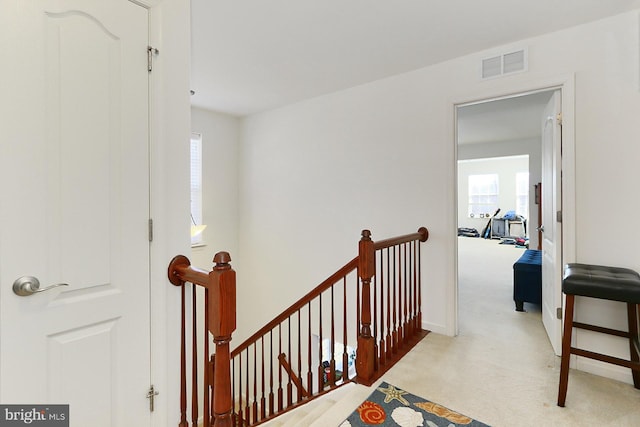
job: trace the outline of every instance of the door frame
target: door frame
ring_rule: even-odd
[[[575,262],[576,252],[576,237],[575,168],[575,78],[573,74],[547,78],[533,79],[523,83],[510,84],[500,88],[489,88],[473,95],[465,94],[453,97],[449,102],[449,109],[450,127],[453,155],[453,180],[454,184],[453,199],[450,204],[453,208],[453,217],[457,218],[458,206],[458,165],[457,129],[458,119],[457,110],[459,106],[481,103],[520,96],[544,91],[561,90],[561,105],[563,118],[562,133],[562,158],[561,162],[562,190],[562,231],[561,258],[563,264]],[[452,286],[448,287],[447,296],[447,334],[453,336],[459,335],[458,243],[457,238],[457,219],[454,218],[450,236],[452,242],[453,256]]]
[[[151,425],[168,426],[179,421],[180,378],[176,373],[179,366],[180,306],[179,289],[169,283],[166,271],[170,261],[176,254],[189,254],[191,249],[189,234],[189,191],[184,191],[189,181],[189,150],[175,141],[184,140],[187,145],[191,134],[190,99],[190,4],[181,0],[129,0],[146,8],[149,14],[149,44],[160,51],[153,59],[153,70],[149,76],[149,96],[150,216],[153,221],[153,240],[150,244],[151,346],[151,382],[159,393],[155,400],[155,409],[151,416]],[[171,176],[167,176],[166,170],[172,170]]]

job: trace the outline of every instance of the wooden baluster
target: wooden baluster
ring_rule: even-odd
[[[237,357],[233,357],[231,361],[231,374],[232,396],[232,426],[239,426],[237,411],[238,406],[235,400],[235,396],[237,396],[236,391],[236,371]],[[215,364],[214,367],[215,369]]]
[[[274,394],[273,390],[274,380],[273,365],[274,361],[273,356],[273,328],[269,332],[270,340],[269,363],[270,390],[269,393],[269,416],[274,415]]]
[[[250,379],[249,370],[249,347],[247,347],[246,352],[246,362],[245,391],[246,392],[245,399],[246,403],[245,404],[245,419],[247,424],[251,425],[251,409],[250,390],[249,383]]]
[[[258,419],[258,409],[257,386],[257,342],[252,345],[253,349],[253,402],[252,406],[253,418],[253,423],[257,425]]]
[[[192,388],[192,397],[191,418],[193,427],[197,425],[199,416],[198,411],[198,383],[197,366],[198,362],[197,341],[197,302],[196,287],[195,283],[192,287],[192,366],[192,376],[191,380]],[[207,385],[206,380],[204,384],[206,391]]]
[[[374,309],[378,313],[375,318],[377,318],[375,331],[373,335],[376,337],[376,358],[378,365],[384,365],[384,286],[384,265],[382,261],[382,251],[379,252],[379,257],[377,266],[378,270],[374,278],[376,285],[376,291],[379,296],[380,294],[380,302],[377,302]]]
[[[406,317],[405,321],[406,325],[405,332],[405,344],[411,336],[410,318],[411,312],[410,313],[411,290],[411,247],[409,243],[405,243],[405,256],[407,265],[406,268],[407,274],[405,278],[405,305]]]
[[[278,363],[278,403],[277,407],[278,412],[283,411],[283,399],[282,376],[282,367],[280,363]],[[278,355],[282,354],[282,333],[281,328],[282,324],[280,323],[278,326]]]
[[[391,286],[391,279],[390,252],[389,248],[386,249],[387,281],[387,313],[386,326],[387,330],[386,339],[386,359],[390,359],[391,355],[392,348],[391,323],[391,303],[392,299]]]
[[[414,243],[408,243],[409,247],[409,283],[408,320],[408,329],[409,337],[413,337],[414,333],[414,321],[415,317],[414,312],[414,298],[415,284]]]
[[[396,273],[398,269],[398,259],[400,259],[395,256],[397,255],[396,246],[394,246],[393,249],[393,308],[393,320],[392,343],[392,351],[394,355],[397,351],[398,345],[398,312],[397,308],[398,304],[398,299],[397,286],[398,286]]]
[[[372,336],[374,339],[374,352],[373,356],[374,364],[374,371],[377,371],[379,368],[379,359],[378,354],[379,348],[377,343],[378,333],[377,314],[378,310],[377,295],[377,286],[376,275],[374,275],[372,279],[373,297],[373,304],[371,309],[373,317],[372,320]],[[375,258],[375,252],[374,255]]]
[[[408,330],[408,299],[409,279],[410,275],[409,271],[408,254],[408,243],[403,244],[404,250],[404,295],[403,318],[404,321],[403,326],[403,347],[406,342],[408,338],[409,331]]]
[[[242,351],[238,355],[238,398],[239,398],[237,410],[238,414],[238,422],[239,426],[244,426],[244,419],[243,396],[243,381],[242,358]]]
[[[302,380],[302,359],[301,336],[301,310],[298,310],[298,334],[297,338],[298,348],[297,352],[298,356],[298,370],[297,375],[298,379]],[[297,401],[300,402],[303,397],[302,391],[300,387],[298,387],[297,392]]]
[[[347,325],[348,321],[347,316],[347,281],[346,276],[343,279],[343,339],[342,337],[343,345],[343,351],[342,362],[343,370],[342,374],[343,382],[350,380],[349,375],[348,356],[347,347],[348,343],[347,330]]]
[[[186,313],[185,306],[186,302],[185,287],[185,283],[182,281],[181,290],[181,354],[180,375],[181,379],[180,392],[180,408],[181,420],[179,424],[180,427],[187,427],[188,424],[186,416],[187,396],[186,373]]]
[[[403,345],[405,332],[404,321],[405,319],[404,294],[403,290],[406,285],[405,281],[406,273],[406,247],[404,254],[404,263],[403,260],[403,245],[399,245],[398,248],[399,257],[398,262],[398,281],[399,279],[398,288],[398,315],[399,319],[398,342],[398,349],[401,349]]]
[[[213,261],[215,265],[209,276],[208,294],[209,298],[209,322],[208,327],[213,335],[216,350],[215,355],[214,400],[214,426],[219,427],[230,427],[233,399],[231,392],[230,352],[229,346],[233,332],[236,328],[236,274],[230,264],[231,258],[227,252],[219,252],[214,257]]]
[[[322,392],[324,389],[324,370],[322,356],[323,358],[322,351],[323,332],[322,311],[322,294],[319,294],[318,298],[319,304],[319,310],[318,314],[319,318],[319,335],[318,342],[319,340],[318,351],[318,359],[319,363],[318,368],[318,393]]]
[[[357,266],[356,271],[356,285],[355,283],[356,291],[356,332],[355,337],[359,337],[361,329],[361,291],[360,274],[359,272],[360,270]],[[356,343],[357,345],[357,340]]]
[[[412,308],[412,331],[414,336],[418,334],[419,328],[416,322],[417,316],[417,254],[417,248],[419,247],[419,243],[416,240],[413,244],[412,254],[413,256],[413,266],[412,270],[413,274],[413,293]]]
[[[312,396],[313,392],[313,378],[312,369],[313,371],[312,362],[312,308],[311,301],[309,301],[308,306],[308,319],[307,338],[308,344],[307,359],[308,363],[307,380],[307,389]]]
[[[331,304],[330,305],[330,351],[331,353],[329,361],[329,383],[330,387],[335,387],[336,379],[336,374],[335,367],[336,369],[335,356],[335,321],[334,298],[334,286],[332,285],[330,289]]]
[[[292,406],[293,402],[293,387],[291,375],[288,375],[287,390],[287,407]],[[287,360],[291,362],[291,316],[289,316],[288,319],[287,329],[288,331],[287,335],[288,339],[287,350]]]
[[[407,268],[408,276],[406,280],[407,284],[407,301],[406,305],[407,309],[407,316],[406,320],[407,324],[407,340],[411,337],[413,332],[412,321],[413,316],[412,314],[413,306],[412,302],[413,294],[413,273],[412,264],[413,258],[412,251],[412,247],[411,243],[407,243],[408,258],[407,262],[408,262]]]
[[[422,266],[421,258],[421,246],[422,245],[418,244],[418,252],[417,256],[418,260],[417,273],[418,280],[417,281],[417,319],[416,321],[418,330],[422,330],[422,322],[421,299],[421,264]]]
[[[260,403],[261,415],[261,419],[266,418],[266,408],[265,385],[265,355],[264,338],[264,334],[261,338],[261,396]]]
[[[215,356],[216,355],[212,354],[209,359],[207,368],[208,378],[205,373],[205,382],[211,387],[205,387],[209,392],[205,404],[207,409],[204,413],[205,419],[209,419],[209,426],[213,426],[214,420],[211,414],[213,413],[213,378],[215,378]],[[205,346],[205,354],[208,354],[209,348],[208,342]],[[231,377],[232,384],[233,382],[233,374]],[[233,411],[232,413],[232,420],[233,418]]]
[[[371,234],[369,230],[363,230],[361,239],[359,243],[359,274],[362,285],[361,328],[358,338],[358,344],[356,362],[356,368],[358,377],[366,381],[372,378],[374,370],[374,339],[371,334],[371,311],[370,288],[371,280],[375,273],[375,255],[374,242],[370,239]]]

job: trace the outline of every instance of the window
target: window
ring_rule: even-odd
[[[203,239],[202,230],[196,233],[193,226],[201,226],[203,222],[202,213],[202,135],[192,132],[190,144],[190,184],[191,204],[190,206],[192,231],[191,236],[191,245],[203,244]]]
[[[469,198],[468,213],[471,218],[480,218],[489,217],[497,210],[499,189],[498,184],[498,174],[484,174],[482,175],[469,175],[468,180]]]
[[[521,216],[528,219],[529,211],[529,172],[521,172],[516,174],[516,214]]]

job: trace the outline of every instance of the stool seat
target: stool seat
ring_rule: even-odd
[[[562,289],[565,294],[569,294],[616,301],[640,304],[640,274],[633,270],[626,268],[592,265],[573,263],[566,266],[564,273]]]

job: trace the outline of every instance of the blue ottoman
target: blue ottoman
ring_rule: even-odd
[[[542,298],[542,280],[541,275],[542,255],[542,251],[530,249],[527,249],[523,255],[513,265],[514,278],[513,289],[513,297],[516,307],[516,311],[524,311],[523,306],[524,301],[536,304],[541,304]]]

